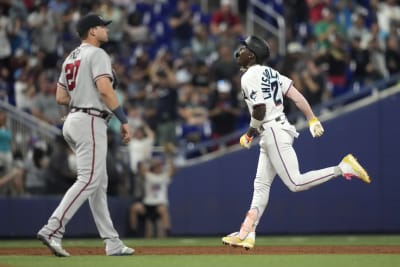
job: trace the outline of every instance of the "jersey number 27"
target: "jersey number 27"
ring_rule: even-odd
[[[69,63],[65,65],[65,72],[67,83],[67,87],[69,91],[71,91],[75,89],[76,83],[76,79],[77,75],[80,65],[80,60],[76,60],[72,63]]]

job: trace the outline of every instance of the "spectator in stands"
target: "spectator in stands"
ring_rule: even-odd
[[[37,141],[34,145],[32,150],[28,154],[24,162],[23,166],[23,170],[25,194],[30,195],[42,195],[48,193],[47,185],[45,177],[46,170],[49,165],[49,157],[51,153],[50,148],[48,144],[42,141]]]
[[[133,134],[131,142],[128,145],[130,160],[130,169],[133,175],[133,179],[135,179],[139,172],[139,164],[148,160],[150,160],[155,139],[155,134],[151,129],[144,121],[141,125],[133,129]],[[129,112],[128,115],[129,118]]]
[[[145,227],[145,237],[150,237],[154,236],[159,237],[166,237],[169,233],[171,226],[170,216],[168,206],[168,187],[176,171],[176,168],[171,155],[168,155],[165,161],[159,157],[153,157],[148,165],[141,168],[141,175],[144,179],[144,187],[143,206],[140,211],[143,212],[146,218]],[[156,234],[154,234],[152,223],[155,223],[156,229]],[[131,213],[131,218],[139,214]],[[131,212],[133,211],[131,207]]]
[[[34,97],[31,109],[33,115],[36,117],[53,125],[58,125],[61,123],[61,119],[65,112],[63,112],[59,105],[56,103],[55,96],[55,84],[50,82],[45,72],[42,72],[38,79],[37,84],[39,91]]]
[[[171,83],[167,73],[161,70],[157,72],[157,80],[158,82],[155,86],[153,90],[153,96],[156,101],[156,143],[162,146],[168,143],[176,144],[176,131],[175,133],[177,118],[177,105],[178,101],[177,96],[177,90],[174,84]]]
[[[0,48],[1,46],[0,53],[0,65],[3,66],[7,66],[7,65],[12,54],[11,44],[10,41],[9,36],[11,32],[10,22],[10,18],[7,15],[4,7],[0,5]]]
[[[204,60],[207,62],[211,62],[212,59],[215,55],[216,46],[215,41],[210,35],[208,31],[208,28],[206,24],[200,24],[195,26],[194,31],[194,35],[191,41],[191,47],[195,58],[200,60]]]
[[[10,25],[10,40],[12,48],[13,53],[15,57],[19,57],[19,55],[24,54],[31,52],[31,45],[29,33],[28,26],[26,19],[22,14],[18,13],[18,14],[11,18]]]
[[[287,40],[293,41],[296,40],[296,34],[302,35],[305,31],[299,31],[300,28],[306,29],[309,25],[309,14],[308,10],[307,1],[301,0],[284,0],[283,3],[284,9],[283,9],[287,36]]]
[[[216,38],[224,40],[230,40],[235,39],[239,36],[243,35],[243,27],[239,15],[234,12],[232,8],[232,0],[220,0],[220,8],[214,12],[212,14],[210,25],[210,31]]]
[[[172,14],[169,20],[169,24],[172,30],[171,43],[172,47],[172,51],[175,57],[179,55],[181,50],[187,47],[191,47],[190,41],[192,37],[193,33],[193,15],[190,6],[190,2],[187,0],[178,0],[177,5],[176,11]]]
[[[365,20],[365,18],[363,14],[358,12],[354,12],[352,16],[352,20],[353,24],[352,25],[348,30],[347,32],[347,36],[349,40],[355,40],[355,38],[359,38],[361,40],[362,37],[368,34],[369,30],[366,25]]]
[[[350,67],[352,71],[352,76],[353,82],[355,86],[360,86],[364,85],[366,79],[368,79],[369,73],[369,68],[370,61],[369,54],[368,50],[361,47],[361,36],[355,35],[351,41],[350,54],[349,52],[350,58]]]
[[[10,72],[8,67],[6,67],[7,65],[3,66],[0,66],[0,100],[2,100],[8,102],[8,94],[10,90],[11,92]]]
[[[281,68],[282,72],[287,73],[288,76],[293,80],[294,84],[298,84],[300,81],[300,76],[302,72],[306,69],[306,61],[308,56],[305,52],[305,50],[302,44],[298,42],[290,42],[287,46],[287,54],[285,58],[283,60],[281,64]]]
[[[238,84],[239,78],[239,69],[235,60],[233,56],[233,51],[232,47],[228,44],[220,43],[218,49],[218,58],[214,61],[210,67],[210,78],[213,83],[219,80],[230,80],[234,85]]]
[[[44,176],[46,180],[46,189],[48,194],[62,194],[75,182],[76,178],[76,159],[75,155],[69,146],[61,135],[57,136],[53,146],[51,155],[49,157],[49,163],[48,168],[46,168],[44,172]]]
[[[331,44],[335,37],[338,36],[342,38],[345,36],[345,32],[343,28],[340,24],[336,22],[335,17],[335,10],[333,6],[328,6],[330,7],[325,7],[322,11],[323,19],[316,23],[314,27],[314,33],[318,40],[318,44],[321,51],[326,52],[331,46]]]
[[[151,64],[149,56],[147,52],[142,49],[136,49],[135,52],[135,56],[136,62],[129,71],[126,82],[127,86],[127,97],[129,102],[136,103],[144,102],[147,94],[146,90],[146,86],[150,83],[150,64]]]
[[[29,74],[27,68],[23,68],[20,72],[19,76],[16,77],[16,80],[14,84],[14,89],[16,106],[20,109],[29,113],[31,112],[32,105],[33,103],[33,99],[36,93],[36,88],[34,84],[34,76],[31,74]]]
[[[151,41],[151,37],[148,26],[142,23],[143,21],[143,15],[139,10],[135,10],[131,12],[128,15],[123,27],[124,32],[127,34],[128,40],[130,44],[139,44],[148,43]]]
[[[21,153],[17,153],[14,157],[12,166],[9,171],[4,173],[1,171],[2,175],[0,178],[0,195],[20,196],[24,195],[25,190],[24,187],[24,182],[23,173],[24,175],[23,166],[23,161]]]
[[[380,49],[384,50],[385,48],[385,43],[386,37],[381,30],[378,23],[375,21],[374,20],[371,24],[369,32],[362,36],[361,39],[361,44],[360,44],[362,49],[369,49],[371,40],[375,39]]]
[[[143,117],[143,112],[144,114],[143,107],[139,104],[141,103],[129,103],[127,106],[127,115],[128,123],[131,128],[133,131],[140,127],[141,127],[146,123]]]
[[[143,122],[134,128],[133,135],[128,147],[129,153],[131,174],[131,191],[133,194],[133,202],[131,205],[129,213],[130,227],[134,234],[135,235],[141,235],[143,231],[138,226],[144,226],[144,217],[145,211],[143,203],[144,189],[144,178],[142,174],[145,173],[140,169],[143,168],[145,163],[151,159],[155,137],[154,132]],[[128,124],[131,117],[132,109],[130,109],[131,112],[128,112]],[[138,224],[140,220],[141,224]]]
[[[159,74],[163,73],[165,74],[168,81],[171,85],[175,85],[176,83],[176,79],[175,75],[173,71],[173,64],[174,62],[173,55],[169,49],[168,51],[168,49],[164,47],[158,50],[155,58],[151,63],[149,67],[149,70],[150,80],[152,84],[158,84],[160,75]]]
[[[138,171],[133,180],[133,201],[129,209],[129,221],[130,229],[134,236],[144,236],[144,226],[146,218],[145,219],[146,212],[145,207],[143,203],[144,193],[144,182],[145,178],[143,174],[145,174],[145,170],[147,162],[143,161],[138,163],[137,168]]]
[[[211,135],[211,127],[208,116],[208,109],[206,104],[202,101],[201,96],[201,92],[193,89],[191,85],[186,87],[180,88],[180,92],[186,89],[186,94],[179,93],[181,96],[179,102],[179,113],[181,120],[179,130],[179,137],[181,145],[186,145],[187,148],[189,148],[196,144],[207,140]],[[208,151],[193,151],[190,156],[196,156],[200,154],[203,154]]]
[[[323,59],[327,64],[328,67],[327,72],[327,78],[329,83],[331,87],[331,96],[335,97],[345,93],[349,90],[348,83],[347,76],[349,61],[349,57],[345,41],[339,34],[334,34],[330,36],[330,40],[331,46],[326,52]]]
[[[194,65],[192,72],[193,73],[192,80],[192,85],[194,86],[194,90],[199,92],[200,94],[200,100],[202,104],[207,104],[211,92],[210,81],[210,73],[209,68],[205,61],[201,60],[197,60]]]
[[[179,102],[179,114],[183,121],[183,124],[188,125],[204,125],[208,120],[208,111],[207,107],[204,102],[201,101],[201,96],[199,91],[193,90],[191,86],[187,92],[186,96],[182,97]],[[184,91],[184,88],[180,89]]]
[[[389,73],[387,67],[386,68],[385,51],[385,47],[381,47],[381,43],[377,37],[375,37],[370,40],[368,48],[370,61],[369,68],[368,73],[369,71],[369,74],[367,78],[370,82],[389,77]]]
[[[117,52],[121,52],[120,50],[122,43],[123,32],[123,28],[124,20],[123,13],[120,8],[115,5],[112,0],[104,0],[99,8],[99,14],[106,20],[110,20],[113,22],[108,26],[109,30],[109,38],[108,42],[104,44],[104,49],[112,54]]]
[[[108,147],[108,151],[106,159],[108,182],[107,191],[107,195],[116,196],[126,196],[129,194],[130,178],[129,158],[127,157],[129,153],[123,154],[120,148],[121,148],[118,141],[119,133],[115,133],[114,131],[109,128],[107,132]],[[117,137],[114,135],[118,135]]]
[[[43,68],[46,69],[54,68],[56,66],[58,58],[57,53],[57,48],[59,36],[62,26],[60,18],[55,15],[48,7],[47,3],[44,1],[40,1],[35,8],[35,11],[30,14],[27,19],[31,32],[33,49],[42,53],[43,53]]]
[[[236,122],[238,117],[240,113],[240,109],[238,107],[238,102],[237,97],[235,91],[232,86],[231,82],[227,80],[219,80],[216,85],[216,89],[210,100],[209,115],[212,125],[212,137],[215,139],[231,133],[235,131],[236,127]]]
[[[391,30],[390,29],[392,25],[397,25],[397,27],[399,26],[400,22],[400,6],[397,0],[386,0],[382,1],[376,0],[372,0],[372,5],[376,5],[377,7],[377,18],[379,26],[385,37],[389,34]]]
[[[13,161],[12,140],[12,133],[8,126],[8,118],[7,114],[5,110],[0,109],[0,173],[4,174],[9,172],[11,169]]]
[[[309,16],[309,20],[312,25],[314,25],[319,22],[323,19],[323,15],[322,13],[324,8],[328,6],[330,2],[330,0],[307,0],[308,10]]]
[[[306,67],[301,73],[301,84],[297,87],[302,88],[305,97],[312,107],[319,104],[326,100],[327,95],[326,84],[326,78],[324,74],[313,58],[308,58],[306,62]]]
[[[385,54],[386,64],[387,69],[390,75],[396,74],[400,73],[400,54],[399,37],[393,34],[391,34],[388,36]]]

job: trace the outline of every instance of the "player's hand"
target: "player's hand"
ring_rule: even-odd
[[[240,144],[241,146],[246,148],[249,149],[251,145],[251,143],[253,139],[253,137],[250,137],[246,134],[248,133],[246,133],[242,135],[240,139]]]
[[[311,134],[314,138],[322,136],[324,132],[324,129],[321,123],[316,116],[308,121],[309,125],[309,127]]]
[[[132,134],[129,126],[126,122],[125,124],[121,124],[120,130],[121,134],[122,142],[125,144],[129,143],[130,139],[131,141]]]

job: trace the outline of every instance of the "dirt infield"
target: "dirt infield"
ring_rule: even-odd
[[[251,250],[247,250],[240,248],[236,248],[225,246],[216,246],[214,247],[135,247],[135,255],[227,255],[232,254],[259,255],[306,254],[400,254],[400,246],[258,246]],[[51,255],[47,248],[43,247],[44,248],[0,248],[0,255]],[[104,248],[94,247],[66,247],[66,250],[73,255],[105,255]]]

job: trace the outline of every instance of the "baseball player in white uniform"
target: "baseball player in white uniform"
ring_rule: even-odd
[[[81,45],[71,52],[64,62],[57,86],[56,99],[59,104],[70,106],[70,111],[63,125],[63,135],[65,139],[76,154],[77,164],[77,180],[66,193],[58,206],[49,219],[47,224],[40,229],[37,236],[56,256],[65,257],[71,255],[62,247],[61,242],[67,224],[84,202],[88,199],[95,223],[101,237],[104,241],[106,255],[132,255],[134,250],[124,245],[113,225],[108,208],[107,199],[107,188],[108,180],[106,166],[107,142],[107,123],[112,113],[120,120],[122,141],[127,144],[130,140],[131,136],[126,117],[119,103],[112,86],[113,78],[111,62],[109,57],[104,50],[100,48],[101,44],[108,41],[108,31],[107,26],[112,21],[105,21],[99,16],[92,13],[81,18],[77,24],[77,31],[82,41]]]
[[[333,178],[341,175],[349,179],[353,176],[358,178],[367,183],[371,182],[369,175],[351,154],[346,155],[337,166],[330,167],[301,174],[299,170],[298,159],[292,145],[294,140],[299,135],[294,126],[289,123],[285,116],[283,104],[283,96],[290,98],[306,117],[309,123],[309,128],[313,137],[320,137],[324,132],[322,125],[313,112],[308,102],[294,86],[292,80],[273,69],[262,64],[269,56],[269,47],[266,41],[256,36],[249,36],[243,43],[236,54],[237,60],[242,72],[241,83],[243,95],[251,116],[251,120],[248,130],[240,139],[240,143],[244,148],[249,148],[255,135],[260,133],[260,152],[254,186],[252,202],[240,230],[222,238],[223,244],[251,249],[255,244],[255,231],[261,217],[268,204],[270,188],[275,176],[278,175],[289,189],[294,192],[306,190],[328,181]]]

